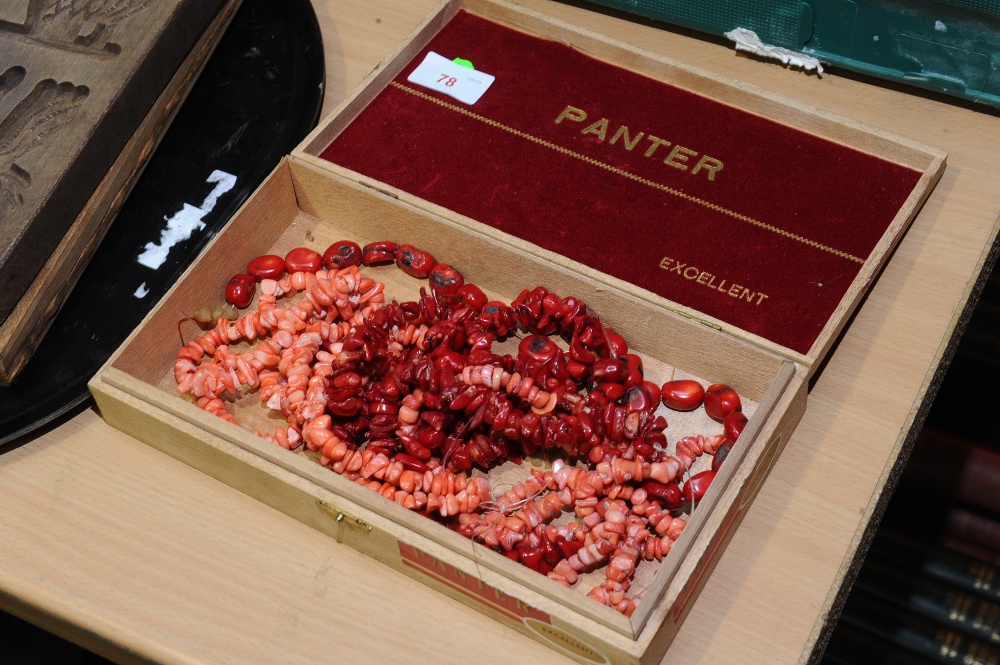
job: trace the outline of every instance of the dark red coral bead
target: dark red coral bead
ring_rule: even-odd
[[[538,570],[543,554],[543,549],[535,547],[535,548],[521,550],[519,556],[521,563],[533,570]]]
[[[253,276],[249,274],[237,274],[232,277],[227,284],[225,293],[227,302],[239,308],[245,308],[252,302],[256,288],[256,282]]]
[[[621,335],[610,329],[606,328],[605,332],[607,336],[607,340],[613,355],[618,356],[622,356],[628,353],[628,346],[626,340]]]
[[[323,254],[323,263],[329,269],[335,269],[339,270],[353,266],[359,266],[362,261],[362,249],[357,243],[347,240],[341,240],[331,245]]]
[[[667,407],[677,411],[691,411],[700,406],[705,396],[705,389],[695,380],[675,380],[664,383],[661,388],[661,399]]]
[[[644,385],[638,385],[629,389],[625,395],[625,405],[628,412],[634,412],[643,411],[651,413],[655,410],[659,402],[658,396],[651,395]]]
[[[323,267],[323,259],[317,252],[309,248],[303,247],[298,247],[290,251],[285,257],[285,264],[286,268],[289,273],[300,272],[310,272],[315,273]]]
[[[640,385],[643,381],[644,372],[641,358],[635,354],[628,353],[621,356],[625,361],[628,367],[628,374],[624,384],[626,388],[631,388],[635,386]],[[659,398],[659,390],[657,390],[657,398]]]
[[[411,245],[407,244],[399,247],[396,256],[396,262],[398,267],[411,276],[418,278],[427,278],[437,263],[432,255]]]
[[[723,422],[729,414],[735,411],[742,411],[741,401],[736,391],[730,386],[723,384],[711,384],[706,391],[704,402],[706,411],[710,417]]]
[[[251,275],[258,281],[265,279],[280,279],[285,273],[286,266],[285,261],[282,257],[272,254],[257,257],[248,263],[247,273]]]
[[[734,445],[734,441],[727,441],[718,447],[713,457],[712,466],[712,471],[717,471],[726,459],[732,450]]]
[[[739,437],[744,429],[748,421],[747,417],[740,411],[733,411],[723,420],[724,430],[727,440],[735,442]]]
[[[457,295],[464,283],[464,278],[458,271],[448,264],[440,263],[433,267],[429,274],[428,278],[433,291],[440,294],[449,296],[453,295]]]
[[[704,497],[716,475],[716,471],[712,470],[706,470],[691,476],[682,488],[683,497],[689,501],[699,501]]]
[[[547,363],[554,359],[560,352],[559,347],[548,337],[541,335],[529,335],[521,340],[518,349],[518,356],[528,361],[543,364]]]
[[[626,387],[619,383],[606,382],[597,384],[597,389],[601,391],[611,402],[616,402],[626,395]]]
[[[482,290],[477,285],[466,283],[461,286],[457,291],[457,295],[467,307],[473,310],[478,311],[482,309],[488,302],[488,298]]]
[[[646,491],[648,496],[656,500],[662,505],[669,510],[678,510],[683,504],[683,496],[680,487],[676,482],[662,483],[651,480],[647,480],[642,483],[642,488]]]
[[[391,241],[380,241],[367,244],[362,248],[362,263],[366,266],[384,265],[395,261],[399,245]]]
[[[607,358],[598,360],[591,366],[591,377],[594,381],[601,382],[624,382],[627,378],[629,374],[629,369],[626,362],[617,358]]]

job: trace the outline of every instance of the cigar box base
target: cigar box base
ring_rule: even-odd
[[[497,243],[376,191],[290,158],[282,164],[90,384],[102,416],[112,425],[383,562],[583,662],[651,663],[665,650],[705,578],[741,518],[805,407],[806,368],[581,276],[539,261],[519,248]],[[651,378],[696,376],[726,381],[739,390],[751,420],[709,492],[691,515],[687,529],[668,557],[645,580],[644,602],[630,619],[586,597],[587,586],[571,590],[323,468],[306,455],[290,452],[203,411],[176,393],[172,370],[179,317],[212,300],[233,270],[232,257],[286,252],[297,245],[325,246],[336,239],[350,238],[361,244],[390,235],[409,239],[439,256],[456,256],[452,263],[494,297],[511,300],[524,284],[546,284],[557,292],[577,295],[619,331],[645,359]],[[239,419],[251,428],[279,425],[251,394],[229,404]],[[419,284],[393,266],[371,270],[395,297],[411,298]],[[672,419],[671,439],[689,429],[720,428],[720,424]],[[513,268],[500,275],[491,267],[496,261]]]

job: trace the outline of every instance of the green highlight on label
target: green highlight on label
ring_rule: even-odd
[[[461,58],[456,57],[452,61],[460,66],[465,67],[471,69],[475,69],[472,62],[468,60]]]

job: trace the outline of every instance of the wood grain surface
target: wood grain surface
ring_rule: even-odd
[[[570,663],[568,659],[105,425],[93,410],[85,410],[0,456],[0,606],[120,662],[209,663],[449,662],[473,658],[482,663]],[[792,663],[809,661],[837,604],[842,583],[852,578],[856,556],[878,519],[908,448],[913,425],[922,419],[939,370],[993,247],[1000,210],[1000,189],[995,187],[1000,120],[992,113],[830,72],[818,77],[734,54],[731,48],[571,5],[529,0],[523,4],[697,66],[905,136],[949,152],[948,169],[814,382],[805,415],[663,660],[672,663]],[[328,70],[328,111],[435,6],[433,0],[317,0],[315,5],[323,27]]]
[[[11,5],[0,16],[0,148],[0,312],[0,385],[10,385],[30,358],[103,236],[238,6],[240,0],[210,0],[205,2],[133,0],[48,3],[31,0],[20,16]]]

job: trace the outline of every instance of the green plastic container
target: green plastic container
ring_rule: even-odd
[[[1000,0],[863,0],[745,0],[727,1],[669,0],[592,0],[597,3],[720,36],[738,27],[754,31],[763,42],[818,58],[822,62],[1000,107]]]

